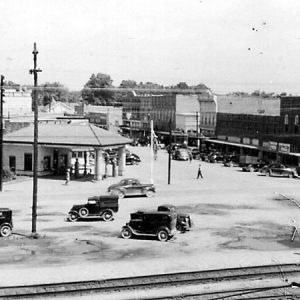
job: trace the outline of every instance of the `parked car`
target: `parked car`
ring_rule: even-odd
[[[292,177],[297,177],[296,170],[285,166],[282,164],[275,163],[267,166],[264,166],[260,171],[260,173],[265,175],[268,176],[276,176],[294,178]]]
[[[165,148],[167,152],[171,151],[172,155],[175,151],[175,150],[179,149],[183,147],[183,144],[176,143],[172,143],[170,146],[170,144],[165,147]]]
[[[143,195],[149,197],[153,196],[155,192],[155,188],[153,184],[142,184],[139,180],[132,178],[127,178],[122,180],[118,183],[112,185],[108,187],[108,192],[114,195],[118,195],[119,198],[123,198],[127,196],[138,196]]]
[[[263,162],[257,162],[259,163],[248,164],[242,167],[242,171],[247,172],[257,172],[265,166],[265,163]]]
[[[187,149],[191,152],[193,159],[200,159],[200,152],[199,147],[188,147]]]
[[[224,158],[224,155],[218,152],[213,152],[209,153],[207,157],[207,161],[211,163],[222,162],[223,162]]]
[[[175,150],[172,156],[172,159],[177,160],[189,160],[189,153],[187,149],[181,148],[176,150]]]
[[[166,204],[158,206],[157,211],[167,211],[172,212],[177,214],[176,225],[176,229],[182,232],[188,231],[191,229],[192,225],[192,223],[190,215],[186,213],[183,213],[177,210],[176,206],[169,204]]]
[[[175,235],[176,229],[176,223],[177,217],[176,213],[170,212],[158,212],[156,211],[152,212],[148,212],[138,211],[130,214],[130,221],[124,226],[122,228],[121,234],[124,239],[128,239],[134,236],[147,236],[156,237],[160,241],[167,241]]]
[[[68,221],[74,222],[80,219],[95,218],[100,218],[106,221],[111,221],[115,213],[118,212],[118,196],[112,195],[104,195],[102,196],[97,196],[89,197],[87,203],[79,205],[74,205],[71,209],[68,214]]]
[[[0,236],[5,237],[9,236],[12,232],[13,225],[12,218],[12,210],[7,208],[0,208]]]
[[[129,152],[127,152],[126,155],[126,164],[130,164],[132,165],[137,164],[141,162],[141,160],[139,156],[133,153]]]
[[[229,167],[236,167],[240,166],[239,161],[239,157],[235,155],[228,155],[224,156],[223,162],[224,166]]]

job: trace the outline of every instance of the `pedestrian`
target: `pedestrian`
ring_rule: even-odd
[[[198,179],[199,179],[200,175],[203,180],[203,176],[201,170],[201,164],[199,164],[197,178]]]
[[[65,183],[67,186],[70,180],[70,170],[71,169],[67,168],[66,173],[66,179]]]
[[[188,151],[189,159],[190,164],[191,163],[193,159],[193,157],[191,151]]]

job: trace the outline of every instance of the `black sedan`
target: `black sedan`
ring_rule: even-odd
[[[242,167],[242,171],[247,172],[257,172],[265,166],[265,163],[261,162],[262,163],[253,163],[246,165]]]
[[[132,178],[122,179],[119,183],[112,185],[108,187],[108,192],[112,194],[113,195],[117,195],[120,197],[118,198],[123,198],[127,196],[139,196],[143,195],[148,197],[152,197],[155,192],[155,188],[153,184],[142,184],[139,180]]]

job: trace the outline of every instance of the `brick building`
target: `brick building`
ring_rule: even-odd
[[[124,125],[123,130],[129,134],[133,137],[139,137],[150,131],[150,121],[153,120],[153,125],[155,130],[159,130],[164,131],[169,129],[169,123],[171,119],[172,126],[173,130],[175,127],[176,98],[174,94],[155,95],[145,94],[137,94],[133,92],[128,95],[122,99],[123,125]]]
[[[300,155],[299,123],[300,107],[300,97],[284,97],[276,98],[246,97],[231,95],[218,97],[218,107],[216,131],[216,139],[211,139],[212,142],[222,148],[224,152],[233,151],[237,151],[241,154],[247,154],[259,157],[266,161],[280,161],[287,164],[297,165]]]

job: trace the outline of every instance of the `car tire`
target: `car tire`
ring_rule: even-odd
[[[122,238],[126,239],[130,239],[132,236],[132,232],[130,228],[126,227],[124,227],[121,232],[121,234]]]
[[[151,197],[153,196],[154,192],[149,190],[145,192],[146,197],[150,198]]]
[[[159,230],[157,234],[157,237],[159,241],[166,242],[169,238],[169,236],[166,230]]]
[[[254,172],[254,168],[252,167],[250,167],[249,170],[250,172]]]
[[[293,178],[294,177],[292,173],[289,173],[288,176],[289,178]]]
[[[75,212],[70,212],[68,216],[68,220],[71,222],[76,222],[78,219],[78,214]]]
[[[266,175],[268,177],[272,176],[271,175],[271,172],[267,172]]]
[[[125,196],[124,192],[120,191],[116,194],[118,195],[119,199],[123,199]]]
[[[80,208],[79,212],[79,216],[82,218],[84,218],[88,216],[89,212],[87,208],[83,207],[84,208]]]
[[[110,221],[111,221],[113,217],[113,212],[111,210],[107,210],[103,213],[102,217],[105,222]]]
[[[12,228],[8,225],[3,225],[2,227],[1,225],[0,232],[0,236],[4,237],[8,237],[11,233],[12,232]]]

